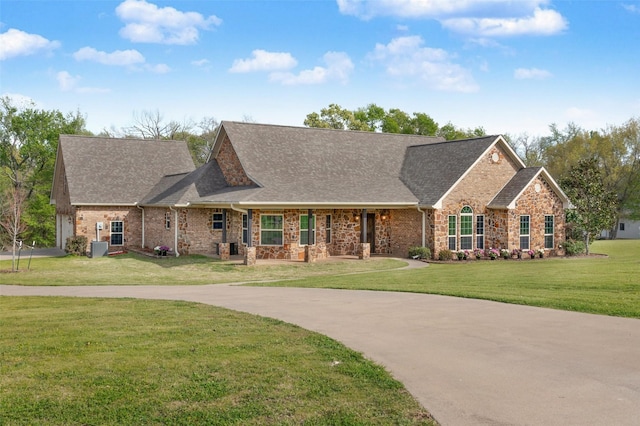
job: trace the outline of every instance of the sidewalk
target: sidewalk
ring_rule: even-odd
[[[23,259],[30,257],[28,256],[37,257],[53,257],[64,256],[66,253],[62,250],[58,248],[35,248],[32,253],[30,248],[23,248],[20,253],[20,258]],[[0,261],[5,260],[12,260],[12,251],[5,251],[0,253]],[[16,258],[18,257],[18,253],[16,250]]]

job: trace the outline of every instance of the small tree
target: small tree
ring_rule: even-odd
[[[580,160],[577,165],[571,168],[566,178],[562,179],[560,183],[574,206],[575,210],[573,215],[575,227],[582,232],[587,255],[589,254],[589,242],[604,229],[610,229],[616,219],[617,205],[617,193],[605,189],[601,171],[595,158]]]
[[[0,224],[7,233],[12,242],[12,271],[16,271],[16,248],[18,244],[18,236],[27,229],[21,220],[22,216],[24,203],[26,199],[25,191],[23,191],[21,187],[11,186],[5,190],[2,201],[2,208],[0,218]]]

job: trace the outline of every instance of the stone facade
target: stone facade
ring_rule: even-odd
[[[246,186],[254,184],[246,175],[238,157],[232,146],[228,136],[225,136],[218,153],[216,159],[228,184],[232,186]]]

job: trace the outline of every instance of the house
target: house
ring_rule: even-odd
[[[628,215],[622,214],[618,219],[616,224],[615,235],[612,231],[608,230],[603,230],[601,234],[601,238],[610,239],[608,238],[625,239],[640,239],[640,221],[631,219]]]
[[[249,265],[263,258],[313,261],[333,255],[356,255],[364,259],[375,253],[406,257],[410,246],[428,246],[434,255],[443,249],[462,250],[497,248],[545,249],[550,255],[562,254],[565,237],[565,209],[570,204],[565,194],[544,168],[528,168],[501,135],[453,141],[434,137],[255,124],[225,121],[221,124],[208,162],[195,170],[184,143],[169,141],[150,141],[71,136],[60,136],[51,200],[56,205],[59,247],[63,247],[68,236],[81,235],[109,242],[109,250],[164,245],[174,248],[177,254],[217,254],[226,259],[231,254],[242,254]]]

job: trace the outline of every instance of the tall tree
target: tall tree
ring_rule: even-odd
[[[308,114],[303,124],[308,127],[337,129],[342,130],[370,130],[366,122],[358,120],[355,113],[336,104],[330,104],[327,108],[323,108],[318,115],[316,112]]]
[[[10,97],[1,97],[0,102],[0,169],[5,178],[5,184],[24,191],[25,205],[22,211],[22,220],[31,225],[23,237],[29,240],[34,239],[41,245],[52,245],[55,241],[55,208],[46,202],[50,193],[58,141],[60,134],[71,134],[86,133],[84,117],[78,112],[65,115],[56,110],[39,110],[32,103],[24,107],[17,107]]]
[[[617,196],[615,192],[607,190],[604,184],[601,169],[596,158],[582,159],[573,167],[569,171],[566,177],[561,180],[560,184],[573,204],[575,209],[573,217],[577,228],[583,235],[587,254],[589,254],[589,244],[602,230],[609,229],[616,220],[617,206]]]

